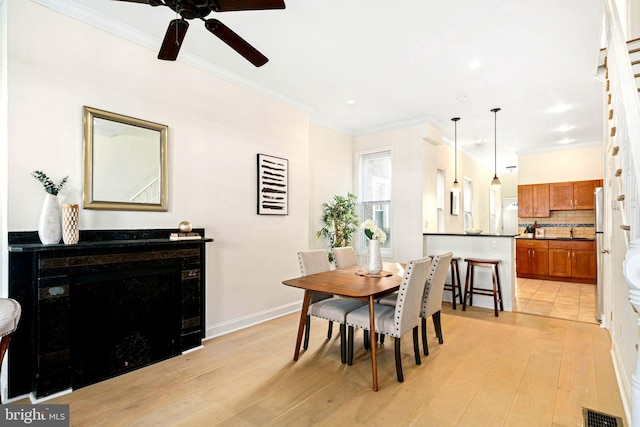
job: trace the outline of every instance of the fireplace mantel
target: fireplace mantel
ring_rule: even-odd
[[[41,245],[35,232],[9,232],[9,296],[19,301],[22,306],[22,320],[13,337],[9,354],[9,397],[31,393],[36,400],[69,389],[82,387],[180,354],[185,351],[200,346],[204,336],[205,268],[205,243],[214,241],[210,238],[172,241],[168,236],[176,229],[146,229],[142,230],[88,230],[80,232],[80,242],[75,245]],[[205,229],[193,229],[201,235],[205,235]]]

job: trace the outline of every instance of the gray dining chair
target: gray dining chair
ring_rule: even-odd
[[[421,324],[423,347],[423,352],[425,356],[429,355],[427,339],[427,319],[430,315],[433,321],[434,327],[439,344],[443,344],[443,338],[441,324],[441,314],[443,295],[446,278],[450,265],[453,254],[449,252],[444,254],[436,255],[433,258],[435,263],[437,261],[435,268],[431,268],[427,279],[420,317],[421,317]]]
[[[424,355],[428,357],[427,328],[427,323],[426,319],[431,316],[433,321],[435,332],[440,344],[444,343],[441,326],[441,308],[445,282],[453,254],[449,252],[442,254],[436,255],[432,257],[432,261],[426,281],[425,286],[420,314],[422,331],[423,351]],[[396,304],[396,293],[379,299],[380,304],[392,306]]]
[[[357,300],[345,298],[336,298],[331,294],[319,292],[312,292],[310,303],[307,313],[305,328],[305,335],[303,347],[306,351],[308,347],[310,328],[310,320],[311,316],[321,318],[329,321],[327,339],[331,339],[333,322],[339,323],[340,329],[341,360],[343,364],[346,363],[346,324],[345,322],[347,313],[360,307],[367,304],[365,302]],[[328,259],[328,254],[324,249],[316,250],[302,251],[298,252],[298,257],[301,274],[304,276],[323,272],[330,271],[330,265]]]
[[[334,262],[336,269],[345,268],[355,266],[359,264],[354,248],[351,245],[346,247],[336,247],[331,249],[332,254]]]
[[[395,306],[374,303],[375,333],[394,337],[395,356],[397,380],[402,383],[404,379],[401,361],[401,337],[408,331],[413,329],[414,352],[416,364],[421,365],[418,338],[419,314],[426,280],[431,260],[429,257],[411,261],[406,265],[404,277],[400,286]],[[370,326],[369,309],[368,305],[347,313],[346,320],[349,332],[347,357],[349,366],[353,361],[353,332],[355,327],[369,330]]]

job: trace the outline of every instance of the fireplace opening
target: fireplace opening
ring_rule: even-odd
[[[180,341],[180,265],[171,267],[138,269],[130,271],[106,272],[78,275],[72,280],[70,294],[71,304],[71,342],[72,388],[77,389],[139,368],[181,354]]]

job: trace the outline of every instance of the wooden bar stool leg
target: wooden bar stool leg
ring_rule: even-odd
[[[452,306],[453,310],[456,310],[456,287],[455,274],[454,274],[456,267],[456,261],[452,260],[450,264],[451,272],[451,282],[452,302]]]
[[[499,272],[498,265],[496,265],[495,268],[495,273],[497,285],[500,307],[500,311],[504,311],[503,301],[501,289],[501,285],[499,277]]]
[[[469,294],[470,292],[469,299],[469,305],[473,306],[474,284],[475,286],[475,264],[471,264],[469,268],[470,268],[470,277]]]
[[[460,304],[462,304],[462,296],[463,292],[462,290],[460,277],[459,270],[459,266],[457,260],[454,264],[454,270],[456,271],[451,273],[455,273],[456,282],[458,290],[458,297],[460,301]],[[452,276],[452,280],[453,282],[453,278]],[[455,297],[454,295],[454,299],[455,301]],[[455,310],[455,306],[454,304],[454,308]]]
[[[462,304],[462,310],[466,312],[467,299],[469,291],[470,280],[471,266],[467,263],[467,268],[466,275],[464,292]]]
[[[494,313],[495,317],[498,317],[498,294],[497,289],[496,270],[495,266],[491,267],[492,273],[492,277],[493,295],[494,309]]]

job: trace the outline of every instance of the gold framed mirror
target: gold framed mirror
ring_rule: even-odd
[[[83,111],[84,145],[84,171],[83,204],[85,209],[155,211],[167,211],[168,184],[167,179],[167,142],[168,126],[85,106]]]

